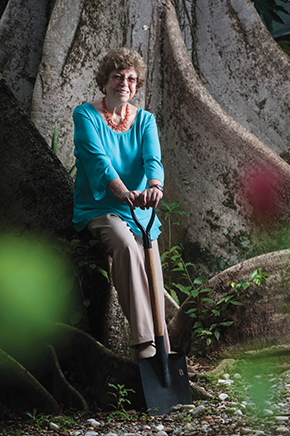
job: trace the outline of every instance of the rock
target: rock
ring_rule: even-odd
[[[160,431],[156,433],[156,436],[168,436],[168,434],[164,431]]]
[[[243,412],[241,410],[237,409],[234,413],[235,416],[243,416]]]
[[[195,409],[195,405],[193,404],[189,404],[187,405],[181,405],[179,406],[179,410],[182,410],[183,411]]]
[[[233,376],[234,379],[241,379],[242,377],[239,373],[235,373]]]
[[[288,421],[289,417],[287,416],[275,416],[275,420],[281,422],[283,422]]]
[[[85,435],[86,436],[97,436],[98,434],[99,433],[92,430],[90,430],[86,432]]]
[[[276,433],[287,433],[289,432],[289,428],[284,426],[280,426],[276,428]]]
[[[218,394],[220,395],[218,396],[221,401],[222,399],[222,401],[226,399],[227,397],[228,399],[228,394],[224,393],[220,393],[222,394]]]
[[[94,419],[88,419],[87,422],[90,426],[95,427],[97,427],[101,425],[100,422],[99,422]]]
[[[50,422],[49,425],[49,429],[54,431],[58,431],[60,430],[60,426],[52,422]]]
[[[205,413],[205,406],[201,405],[192,410],[190,412],[193,417],[199,417],[204,415]]]
[[[164,430],[164,426],[161,424],[159,425],[157,425],[156,428],[157,431],[163,431]]]
[[[227,379],[219,379],[218,382],[219,384],[223,384],[229,386],[233,383],[233,380]]]
[[[253,429],[249,428],[245,427],[247,428],[242,427],[240,430],[240,434],[243,435],[245,435],[253,433]]]
[[[273,411],[269,409],[264,409],[263,412],[264,415],[267,416],[272,416],[273,415]]]

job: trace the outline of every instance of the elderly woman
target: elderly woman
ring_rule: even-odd
[[[156,208],[163,195],[163,183],[164,177],[156,121],[152,114],[129,103],[144,83],[146,68],[142,58],[137,52],[123,48],[110,52],[102,59],[96,76],[99,89],[104,94],[103,98],[77,106],[73,112],[75,153],[77,170],[75,185],[73,222],[77,231],[87,228],[95,237],[99,231],[101,238],[113,260],[112,265],[112,276],[122,309],[130,324],[131,334],[130,345],[136,349],[136,354],[138,359],[152,357],[155,353],[153,324],[148,283],[145,267],[141,232],[133,221],[130,210],[137,208],[135,214],[145,228],[151,216],[150,208]],[[156,217],[151,232],[152,244],[158,287],[161,315],[165,321],[163,280],[157,241],[160,223]],[[164,321],[164,338],[166,351],[170,352],[170,347],[166,325]]]

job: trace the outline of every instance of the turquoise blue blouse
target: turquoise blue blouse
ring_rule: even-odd
[[[153,178],[159,180],[163,185],[164,173],[161,158],[160,146],[155,118],[152,114],[144,110],[138,109],[134,123],[129,131],[121,133],[111,130],[91,103],[86,103],[76,107],[73,113],[73,118],[75,127],[74,134],[75,153],[77,171],[75,185],[73,222],[77,231],[82,231],[92,218],[110,213],[120,216],[129,226],[136,235],[141,233],[132,218],[129,206],[117,199],[107,187],[112,180],[119,177],[129,190],[138,190],[143,191],[148,185],[148,180]],[[142,210],[138,207],[135,212],[138,219],[145,228],[151,216],[151,210]],[[159,227],[161,223],[156,216],[151,232],[151,238],[156,239],[160,233]]]

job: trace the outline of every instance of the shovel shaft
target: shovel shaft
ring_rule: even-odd
[[[153,254],[152,246],[151,242],[150,231],[155,218],[155,211],[156,210],[152,209],[151,217],[146,229],[145,229],[137,219],[133,210],[130,210],[134,221],[141,231],[142,233],[144,250],[145,252],[145,264],[149,287],[151,304],[154,329],[155,336],[163,336],[163,326],[161,321],[160,308],[158,296],[158,291],[155,270]]]
[[[159,304],[157,284],[155,272],[153,253],[153,249],[148,247],[145,251],[145,255],[146,269],[149,285],[151,303],[154,328],[155,336],[163,336],[163,330],[160,313],[160,308]]]

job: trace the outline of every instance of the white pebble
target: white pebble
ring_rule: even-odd
[[[235,373],[233,376],[233,378],[237,379],[241,379],[242,377],[239,373]]]
[[[265,434],[265,432],[261,430],[255,430],[255,435],[253,436],[264,436]]]
[[[87,431],[85,434],[85,436],[96,436],[99,434],[97,432],[90,430],[91,431]]]
[[[220,379],[219,378],[218,383],[230,386],[233,382],[232,380],[228,379]]]
[[[186,405],[182,405],[178,408],[181,410],[190,410],[195,409],[195,405],[193,404],[190,404]]]
[[[157,425],[156,428],[157,431],[163,431],[164,430],[164,426],[161,424],[159,425]]]
[[[275,416],[275,419],[278,421],[283,422],[288,420],[289,419],[288,416]]]
[[[265,409],[264,408],[263,413],[265,416],[269,416],[273,415],[273,411],[269,409]]]
[[[224,400],[228,397],[228,394],[222,393],[220,394],[219,395],[219,399],[223,401]]]
[[[253,431],[251,428],[243,428],[243,426],[240,430],[240,434],[242,435],[246,435],[254,432]]]
[[[93,427],[97,427],[101,425],[100,422],[99,422],[94,419],[89,419],[88,418],[87,423]]]
[[[228,374],[226,373],[222,375],[222,378],[228,380],[230,378],[230,374]]]
[[[201,405],[197,407],[190,412],[193,417],[196,417],[204,415],[205,411],[205,406]]]
[[[110,432],[105,435],[107,436],[118,436],[116,433]]]
[[[278,426],[280,427],[276,428],[276,433],[287,433],[289,432],[289,428],[288,428],[284,426]]]
[[[243,412],[242,411],[238,409],[238,411],[237,409],[234,413],[234,415],[240,416],[243,416]]]
[[[160,431],[156,433],[156,436],[168,436],[168,434],[164,431]]]
[[[61,430],[60,429],[60,427],[56,424],[52,422],[50,422],[49,425],[50,430],[57,431]]]

